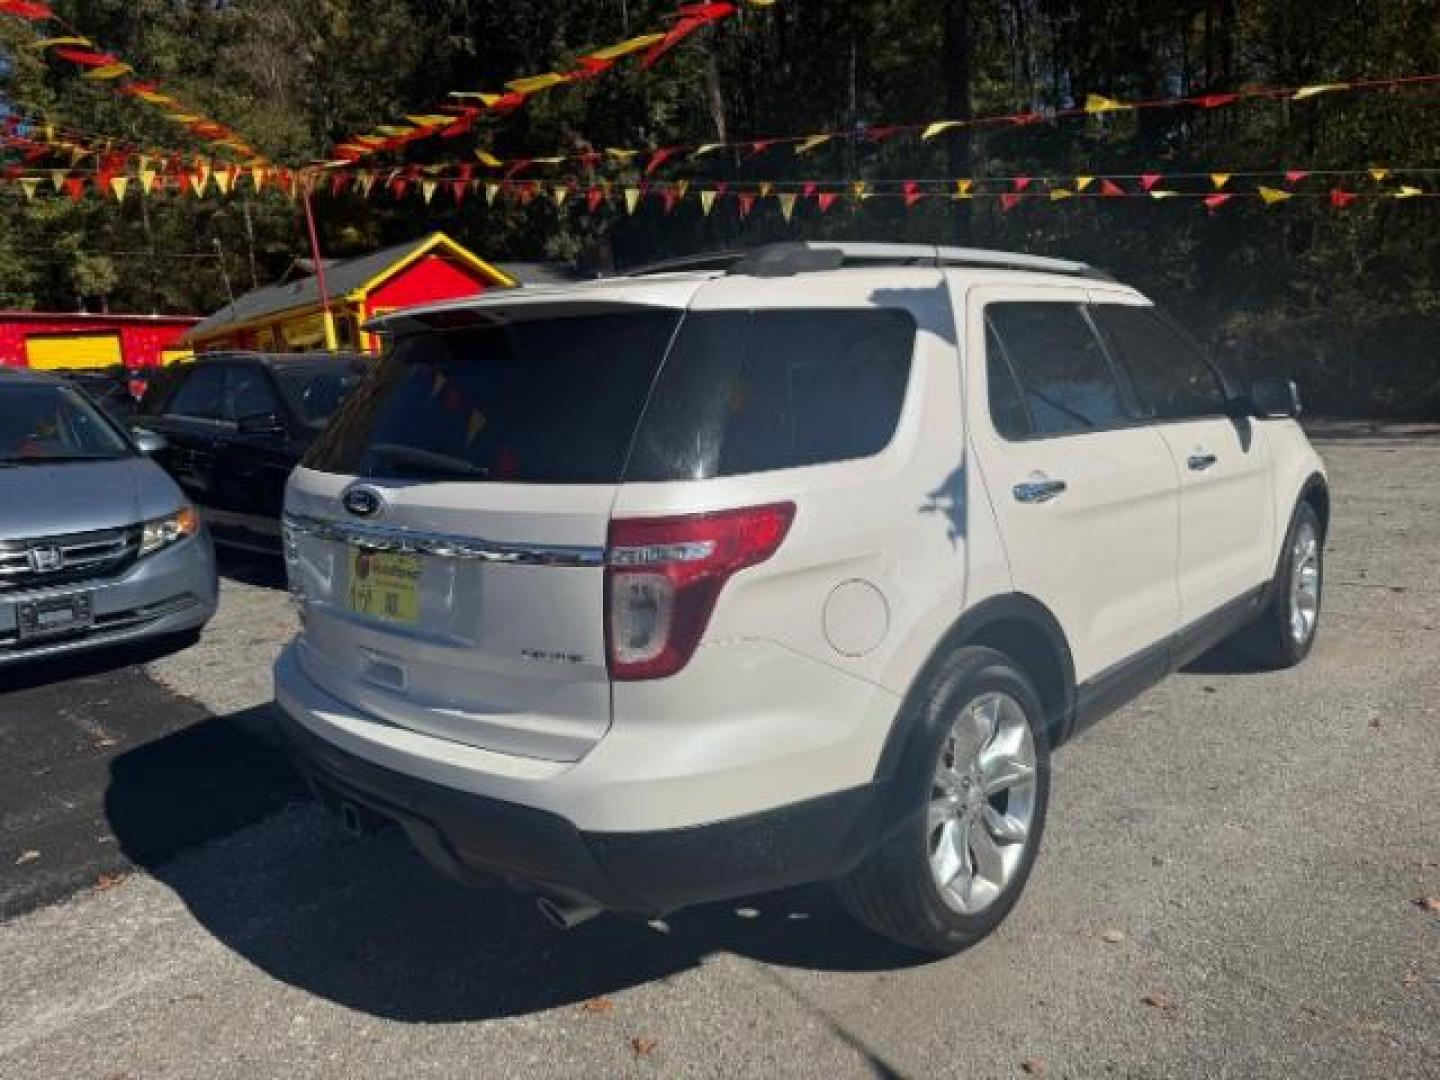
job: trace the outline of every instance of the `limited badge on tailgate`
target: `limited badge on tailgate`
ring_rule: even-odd
[[[360,614],[394,622],[413,623],[419,619],[419,581],[421,574],[421,560],[419,555],[372,551],[351,547],[349,557],[349,581],[348,598],[350,608]]]

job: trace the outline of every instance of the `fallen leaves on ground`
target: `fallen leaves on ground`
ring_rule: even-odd
[[[582,1011],[588,1013],[607,1013],[615,1009],[613,1000],[605,996],[596,996],[585,1001],[581,1006]]]
[[[1440,914],[1440,896],[1424,896],[1415,898],[1413,902],[1416,906],[1433,914]]]
[[[126,875],[118,873],[116,874],[101,874],[97,880],[94,887],[96,892],[103,892],[111,890],[120,884],[125,880]]]
[[[39,859],[41,853],[37,850],[30,849],[23,852],[14,860],[14,865],[22,865]]]
[[[1172,999],[1162,993],[1151,993],[1142,998],[1143,1003],[1150,1007],[1162,1010],[1170,1010],[1176,1007]]]
[[[1037,1076],[1045,1075],[1045,1066],[1043,1060],[1036,1058],[1028,1058],[1020,1063],[1021,1070],[1028,1075]]]
[[[1116,944],[1124,941],[1125,937],[1124,933],[1117,929],[1111,928],[1102,932],[1100,936],[1102,941],[1112,944]]]
[[[658,1045],[658,1040],[648,1036],[639,1035],[631,1038],[630,1043],[631,1049],[638,1058],[650,1055]]]

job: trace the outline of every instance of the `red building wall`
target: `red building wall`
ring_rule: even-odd
[[[477,295],[486,291],[488,284],[480,275],[440,254],[431,254],[423,257],[384,283],[367,297],[366,304],[369,313]]]
[[[30,335],[93,334],[115,333],[119,335],[124,363],[131,367],[144,367],[160,364],[162,350],[179,347],[180,337],[199,319],[186,317],[31,313],[27,312],[0,312],[0,363],[10,366],[26,366],[26,340]]]

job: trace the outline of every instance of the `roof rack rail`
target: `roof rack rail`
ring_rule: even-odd
[[[849,267],[872,266],[957,267],[1004,269],[1058,274],[1103,280],[1113,280],[1108,273],[1083,262],[1042,256],[985,249],[918,244],[815,241],[771,243],[746,252],[724,251],[671,259],[626,271],[623,277],[689,271],[708,271],[760,277],[777,277]]]

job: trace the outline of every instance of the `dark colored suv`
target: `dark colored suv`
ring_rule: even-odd
[[[217,543],[269,553],[280,552],[279,520],[287,476],[342,401],[363,376],[370,358],[352,354],[296,354],[216,353],[168,369],[148,390],[134,423],[163,435],[169,445],[155,456],[200,508]]]

